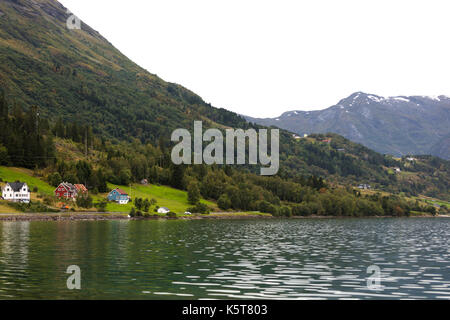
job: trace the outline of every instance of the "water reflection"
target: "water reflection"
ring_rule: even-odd
[[[334,299],[419,299],[423,298],[450,299],[450,265],[449,244],[450,224],[448,219],[352,219],[310,220],[176,221],[110,221],[88,222],[31,222],[25,227],[16,222],[1,223],[0,284],[0,298],[45,298],[120,299]],[[70,291],[65,288],[65,268],[72,264],[79,265],[82,271],[82,291]],[[367,289],[367,268],[370,264],[381,267],[381,290]]]

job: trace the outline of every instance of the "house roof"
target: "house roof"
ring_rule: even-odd
[[[18,192],[22,189],[25,184],[26,186],[26,183],[21,182],[17,181],[15,182],[11,182],[6,184],[9,185],[11,187],[14,192]]]
[[[59,185],[62,186],[60,185],[64,186],[68,191],[75,192],[77,190],[73,184],[66,182],[64,182]]]
[[[128,195],[126,192],[119,188],[117,188],[112,191],[116,190],[119,194],[124,195]]]
[[[86,192],[89,190],[82,184],[76,184],[74,185],[77,191],[80,192],[80,191],[82,192]]]
[[[170,210],[166,207],[161,207],[158,209],[168,210]]]

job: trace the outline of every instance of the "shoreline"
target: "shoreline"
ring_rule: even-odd
[[[358,217],[348,216],[303,216],[281,217],[276,217],[269,215],[247,213],[249,214],[235,213],[232,212],[228,213],[214,213],[206,215],[199,215],[172,217],[159,216],[139,217],[131,218],[125,213],[4,213],[0,214],[0,221],[95,221],[118,220],[203,220],[207,219],[211,220],[254,219],[335,219],[376,218],[440,218],[438,217],[450,218],[449,215],[434,216],[428,215],[404,217],[386,216],[362,216]]]

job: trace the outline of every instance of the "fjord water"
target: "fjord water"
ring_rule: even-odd
[[[0,299],[311,299],[450,299],[450,218],[424,218],[420,219],[296,219],[157,221],[4,222],[0,222]],[[81,270],[81,290],[67,290],[67,267],[77,264]],[[381,290],[367,288],[367,279],[372,275],[366,271],[373,264],[381,269]]]

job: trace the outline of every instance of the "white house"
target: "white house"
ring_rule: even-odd
[[[368,184],[361,184],[357,187],[360,189],[364,189],[367,190],[371,189],[371,186]]]
[[[165,207],[161,207],[159,208],[158,208],[157,212],[159,213],[166,214],[170,212],[171,211],[167,208]]]
[[[5,200],[16,202],[20,202],[29,203],[30,201],[30,191],[26,183],[22,183],[22,182],[17,181],[15,182],[6,183],[5,187],[2,190],[2,198]]]

